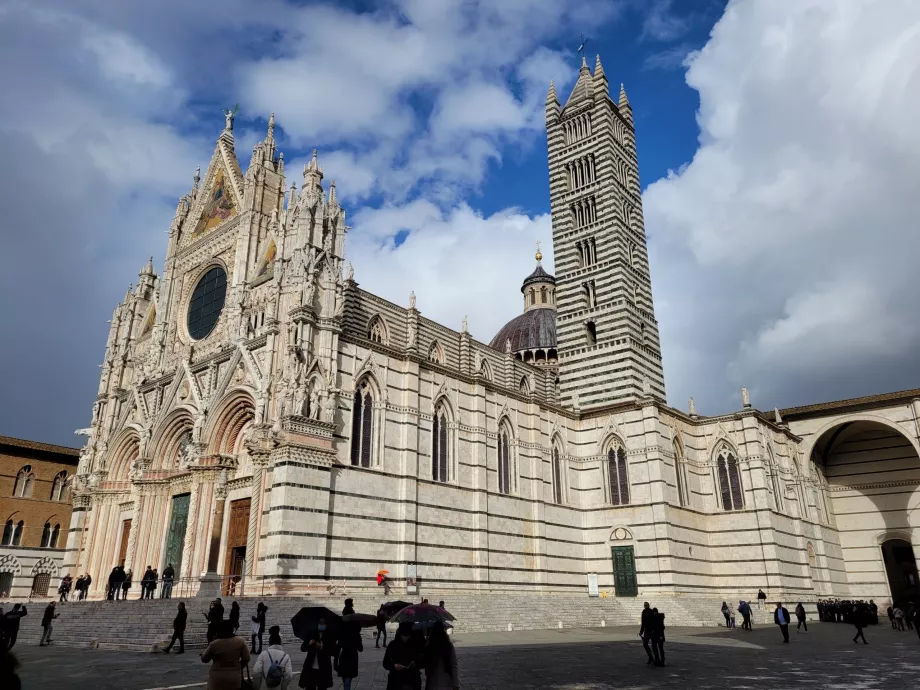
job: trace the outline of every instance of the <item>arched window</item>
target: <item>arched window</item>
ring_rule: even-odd
[[[501,424],[499,428],[498,443],[498,461],[497,465],[498,475],[498,489],[501,494],[510,494],[513,490],[513,464],[512,436],[507,424]]]
[[[60,524],[55,524],[51,534],[50,543],[50,548],[57,548],[60,532]]]
[[[386,345],[387,343],[387,336],[385,326],[380,317],[374,317],[371,322],[369,330],[369,339],[374,342]]]
[[[14,487],[14,497],[22,497],[26,498],[31,497],[34,483],[34,474],[31,465],[26,465],[18,471]]]
[[[727,511],[744,509],[740,470],[737,459],[727,448],[723,448],[718,455],[717,466],[719,485],[723,509]]]
[[[607,455],[607,468],[610,503],[614,505],[627,505],[630,501],[629,483],[628,478],[626,455],[625,449],[621,446],[616,445],[609,449]]]
[[[558,446],[554,445],[552,451],[552,470],[553,492],[553,499],[556,504],[563,504],[565,500],[564,473],[563,466],[562,454]]]
[[[443,482],[449,481],[449,455],[448,432],[448,416],[444,404],[440,402],[435,409],[432,431],[432,477],[434,481]]]
[[[680,441],[675,437],[673,444],[673,448],[675,475],[677,489],[679,502],[680,506],[687,506],[689,503],[689,497],[687,491],[685,473],[686,466],[684,460],[683,453]]]
[[[588,321],[585,328],[587,344],[591,346],[595,345],[597,341],[596,324],[592,321]]]
[[[520,392],[525,395],[529,395],[531,393],[529,384],[528,379],[526,376],[521,379],[519,387]]]
[[[51,500],[56,501],[63,501],[67,499],[68,489],[67,483],[68,475],[67,471],[61,471],[54,477],[51,494]]]
[[[4,531],[3,530],[2,540],[0,540],[0,545],[7,546],[12,544],[13,535],[14,531],[14,524],[12,520],[8,520],[5,524]]]
[[[43,528],[40,546],[43,548],[49,547],[51,538],[51,524],[46,522]]]
[[[442,348],[437,341],[434,341],[429,348],[428,356],[428,360],[433,363],[440,364],[444,364],[444,357]]]
[[[21,519],[16,525],[14,529],[11,544],[14,546],[20,546],[24,530],[24,523]]]
[[[356,388],[353,401],[351,450],[351,462],[352,466],[370,467],[372,463],[373,429],[373,396],[371,387],[365,379]]]

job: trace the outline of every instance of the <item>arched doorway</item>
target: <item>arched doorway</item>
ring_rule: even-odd
[[[902,539],[888,539],[882,543],[881,549],[891,592],[892,600],[903,607],[907,607],[907,602],[915,602],[920,601],[920,582],[918,582],[918,571],[914,551],[911,544],[907,541]]]
[[[819,508],[816,518],[836,528],[838,541],[826,540],[826,555],[833,592],[840,596],[883,601],[905,595],[905,588],[913,587],[914,596],[919,596],[913,550],[907,539],[920,528],[920,456],[915,443],[893,423],[877,418],[860,418],[854,415],[821,429],[810,454],[814,466],[804,473],[802,479],[808,499]],[[828,515],[821,514],[825,504]],[[821,489],[826,479],[826,492]]]

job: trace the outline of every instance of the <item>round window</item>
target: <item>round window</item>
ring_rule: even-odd
[[[197,341],[204,338],[212,332],[220,316],[225,301],[227,277],[224,268],[216,266],[206,272],[194,289],[188,311],[187,325],[190,336]]]

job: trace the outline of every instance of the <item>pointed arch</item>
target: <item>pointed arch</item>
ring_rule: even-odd
[[[31,497],[33,492],[35,477],[32,466],[27,464],[18,471],[14,485],[13,497],[27,498]]]
[[[251,425],[255,416],[255,404],[253,398],[247,391],[236,389],[227,394],[214,408],[214,412],[210,417],[210,423],[205,428],[202,440],[207,439],[208,454],[237,455],[243,451],[242,442],[246,431]]]
[[[65,470],[61,470],[54,478],[51,491],[50,500],[55,501],[66,501],[69,497],[69,491],[68,472]]]
[[[352,426],[350,456],[351,466],[369,468],[377,463],[375,449],[378,436],[377,423],[375,412],[375,401],[380,400],[378,385],[372,375],[367,372],[357,381],[352,399]]]
[[[453,418],[453,412],[446,395],[435,400],[433,414],[431,442],[431,478],[437,482],[449,482],[452,477],[452,462],[453,458],[451,438],[451,429]]]
[[[192,434],[194,423],[190,408],[181,407],[176,409],[166,416],[163,421],[153,435],[150,454],[152,468],[171,470],[179,467],[183,458],[183,455],[192,439]]]
[[[515,448],[515,437],[513,427],[510,420],[506,415],[499,418],[497,442],[497,482],[498,492],[507,495],[517,492],[517,466]]]
[[[367,334],[368,339],[378,344],[385,345],[389,345],[389,330],[385,321],[380,314],[372,316],[368,323]]]
[[[564,449],[561,437],[555,435],[551,442],[551,464],[553,499],[554,503],[561,505],[566,503],[567,485],[566,481],[567,477]]]
[[[489,381],[494,381],[494,377],[491,365],[485,357],[483,357],[480,364],[480,373],[483,378]]]
[[[445,358],[443,349],[438,341],[434,340],[429,347],[428,352],[428,361],[436,364],[443,365],[445,362]]]
[[[531,391],[529,381],[527,376],[523,376],[520,381],[519,388],[520,393],[524,395],[530,395]]]
[[[741,475],[737,452],[729,443],[723,442],[717,447],[715,461],[719,490],[723,511],[740,510],[744,508],[743,486],[741,480]]]
[[[122,432],[116,439],[112,446],[107,465],[108,470],[107,481],[128,481],[131,466],[140,455],[140,441],[138,433],[133,429],[129,428]]]
[[[627,462],[627,455],[625,446],[618,437],[614,436],[607,442],[607,448],[605,466],[607,478],[608,502],[612,505],[628,505],[630,501],[630,495],[629,476]]]

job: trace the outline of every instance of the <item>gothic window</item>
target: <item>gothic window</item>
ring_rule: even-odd
[[[43,528],[40,546],[43,548],[46,548],[50,546],[51,534],[51,527],[50,523],[46,522]]]
[[[353,398],[351,461],[352,466],[370,467],[373,459],[373,393],[368,381],[364,380],[357,387]]]
[[[449,482],[449,455],[448,432],[449,419],[444,404],[440,402],[435,409],[432,431],[432,477],[435,482]]]
[[[63,501],[67,499],[68,492],[67,481],[68,476],[66,471],[61,471],[54,477],[50,499],[53,501]]]
[[[379,317],[374,317],[371,322],[369,330],[369,339],[373,342],[385,345],[387,344],[387,336],[385,327],[381,318]]]
[[[531,394],[530,388],[527,377],[522,377],[521,382],[520,380],[519,390],[522,394],[527,395]]]
[[[558,445],[554,445],[552,451],[552,475],[553,497],[554,503],[562,505],[565,501],[564,490],[564,475],[562,454]]]
[[[607,469],[609,493],[609,502],[613,505],[629,505],[630,499],[626,454],[625,449],[621,446],[615,445],[608,450],[607,457]]]
[[[492,380],[492,374],[491,367],[488,362],[484,357],[481,362],[480,373],[483,378],[487,380]]]
[[[595,308],[597,305],[595,280],[589,280],[582,284],[587,308]]]
[[[723,509],[727,511],[743,509],[744,505],[740,471],[737,459],[733,453],[724,447],[718,455],[717,466],[720,493]]]
[[[685,478],[684,474],[686,469],[681,446],[680,441],[675,438],[673,445],[674,462],[676,483],[679,502],[681,506],[687,506],[689,502],[688,497]]]
[[[440,364],[444,364],[444,356],[443,351],[440,345],[436,340],[431,345],[428,352],[428,360],[433,363]]]
[[[21,519],[16,525],[13,531],[11,545],[20,547],[24,530],[24,523]]]
[[[596,326],[593,321],[588,321],[585,327],[587,344],[587,345],[592,346],[596,344],[597,340]]]
[[[544,286],[540,288],[540,303],[544,305],[547,301],[547,288]]]
[[[57,548],[59,539],[60,531],[60,524],[55,524],[51,534],[50,543],[50,548]]]
[[[34,483],[34,474],[31,465],[26,465],[19,470],[14,486],[14,497],[20,497],[27,498],[31,497]]]
[[[14,523],[10,518],[5,524],[3,533],[2,538],[0,541],[0,545],[7,546],[12,544],[12,541],[14,529]]]
[[[498,475],[498,491],[503,494],[510,494],[513,489],[513,458],[512,435],[508,425],[503,423],[499,426],[498,445],[498,461],[497,465]]]

